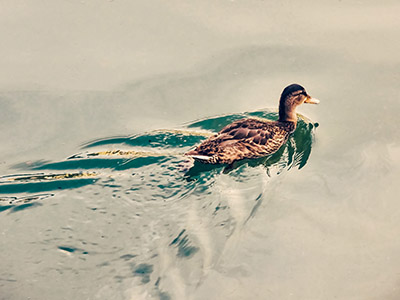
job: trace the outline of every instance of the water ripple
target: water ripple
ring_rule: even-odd
[[[218,165],[208,165],[190,161],[182,154],[231,122],[244,117],[277,118],[277,112],[258,111],[247,113],[213,117],[186,124],[179,130],[160,130],[133,136],[114,136],[88,142],[67,158],[59,161],[39,160],[35,162],[21,162],[13,167],[22,173],[0,176],[0,211],[19,212],[34,208],[38,210],[52,203],[39,201],[48,198],[57,199],[62,208],[62,216],[68,216],[68,231],[63,229],[59,234],[45,242],[71,258],[88,263],[93,260],[92,268],[100,270],[99,278],[114,278],[116,284],[123,284],[133,280],[139,286],[149,286],[150,292],[166,300],[174,293],[174,289],[184,287],[195,289],[207,276],[209,271],[224,255],[226,249],[235,245],[242,229],[257,213],[259,208],[268,195],[268,181],[293,168],[304,168],[310,156],[313,142],[313,133],[316,125],[300,115],[297,129],[279,151],[269,156],[257,159],[240,161],[233,169]],[[62,205],[56,196],[62,193],[71,203]],[[81,227],[91,226],[90,235],[81,237]],[[55,268],[55,272],[71,272],[67,265]],[[119,236],[126,237],[122,242]]]

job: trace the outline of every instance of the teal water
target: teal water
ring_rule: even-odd
[[[374,3],[370,1],[307,1],[299,3],[256,1],[207,1],[200,3],[122,1],[32,4],[25,1],[7,2],[0,11],[2,40],[7,47],[0,47],[0,64],[4,71],[0,78],[0,299],[370,299],[399,299],[400,204],[398,200],[400,171],[399,122],[399,6],[396,2]],[[304,85],[311,96],[322,100],[319,106],[303,105],[298,108],[299,125],[287,143],[276,154],[260,159],[243,161],[232,169],[189,162],[183,154],[209,136],[234,120],[252,116],[275,120],[279,96],[284,86],[294,82]]]

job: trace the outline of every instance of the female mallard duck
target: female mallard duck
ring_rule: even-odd
[[[297,106],[303,103],[319,104],[319,100],[311,98],[307,93],[303,87],[297,84],[291,84],[284,89],[281,95],[279,106],[279,117],[278,121],[272,121],[249,118],[236,121],[226,126],[218,133],[203,142],[193,150],[184,154],[204,163],[219,164],[231,164],[236,161],[247,158],[254,158],[266,156],[274,153],[286,142],[290,134],[296,129],[297,119],[295,110]]]

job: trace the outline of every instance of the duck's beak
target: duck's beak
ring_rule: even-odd
[[[309,96],[307,96],[306,101],[305,99],[304,103],[314,104],[318,104],[321,102],[317,99],[313,98]]]

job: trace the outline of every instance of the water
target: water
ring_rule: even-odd
[[[400,170],[399,125],[398,120],[399,96],[399,6],[395,1],[376,4],[371,1],[304,2],[300,4],[226,1],[191,4],[175,2],[138,2],[129,4],[122,1],[32,4],[18,1],[5,4],[1,14],[5,47],[0,50],[0,63],[6,71],[0,78],[0,154],[0,299],[397,299],[400,261],[398,185]],[[252,116],[275,119],[279,93],[292,81],[304,85],[310,94],[321,100],[320,106],[299,106],[299,127],[286,145],[272,157],[243,162],[231,171],[219,166],[189,165],[182,154],[212,133],[238,118]]]

